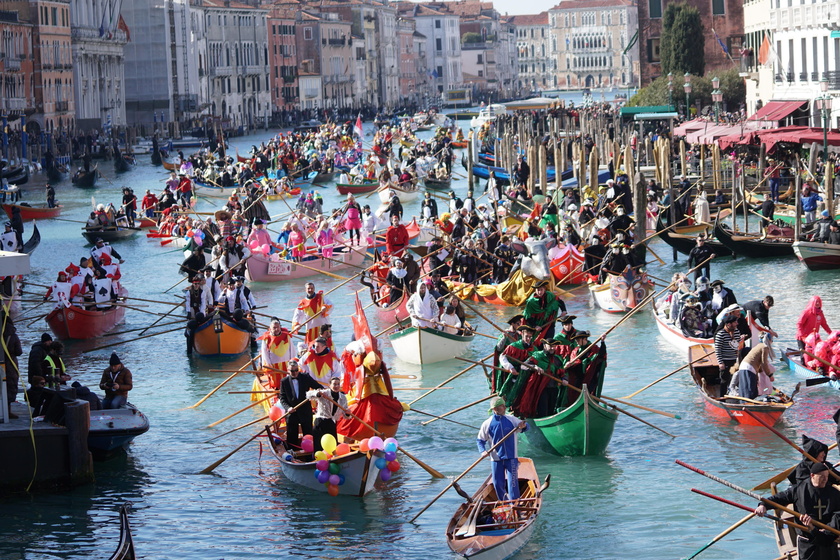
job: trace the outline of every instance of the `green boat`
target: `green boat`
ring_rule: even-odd
[[[571,405],[552,416],[526,419],[530,427],[525,433],[529,443],[544,451],[564,456],[602,455],[611,439],[618,413],[595,401],[584,384],[580,397]]]

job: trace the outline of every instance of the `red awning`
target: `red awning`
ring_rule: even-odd
[[[799,127],[785,127],[778,129],[771,129],[748,132],[721,137],[717,141],[722,150],[736,144],[748,144],[756,142],[764,144],[768,153],[772,152],[778,143],[810,144],[814,143],[823,144],[823,130],[819,128]],[[840,146],[840,131],[830,129],[827,133],[827,141],[830,146]]]
[[[807,103],[807,100],[796,100],[792,101],[770,101],[747,119],[753,121],[768,121],[777,122],[787,117]]]

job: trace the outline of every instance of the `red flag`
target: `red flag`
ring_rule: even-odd
[[[129,43],[131,40],[130,31],[121,14],[119,17],[118,24],[117,28],[125,32],[127,40]]]
[[[763,40],[760,46],[758,57],[758,62],[762,65],[766,64],[769,60],[771,45],[768,35],[765,33]]]
[[[354,126],[354,135],[359,136],[357,137],[362,138],[363,134],[362,123],[360,115],[360,113],[357,117],[357,118],[356,122]]]

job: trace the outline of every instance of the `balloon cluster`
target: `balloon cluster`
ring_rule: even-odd
[[[383,441],[378,435],[371,438],[366,438],[361,441],[359,448],[361,452],[376,451],[384,452],[384,456],[377,458],[374,464],[380,471],[379,477],[383,481],[387,481],[391,478],[392,474],[398,471],[401,465],[396,459],[396,452],[399,445],[396,439],[389,437]]]
[[[319,483],[325,484],[327,488],[327,492],[332,496],[337,496],[339,492],[339,487],[345,483],[345,477],[341,472],[341,466],[335,462],[331,462],[331,459],[345,455],[353,451],[347,443],[338,443],[333,435],[329,434],[324,434],[321,438],[321,444],[322,450],[315,453],[316,467],[314,474]],[[300,444],[305,452],[312,452],[314,445],[313,439],[311,435],[306,435]]]

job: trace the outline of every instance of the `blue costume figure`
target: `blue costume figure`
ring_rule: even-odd
[[[518,480],[518,461],[516,436],[511,436],[504,441],[501,446],[489,453],[492,463],[492,479],[498,500],[511,500],[518,499],[520,495]],[[483,422],[480,428],[477,439],[478,450],[482,453],[486,453],[495,445],[511,432],[518,429],[523,431],[527,430],[527,423],[513,416],[505,414],[506,404],[503,398],[499,397],[494,400],[491,408],[492,416]]]

